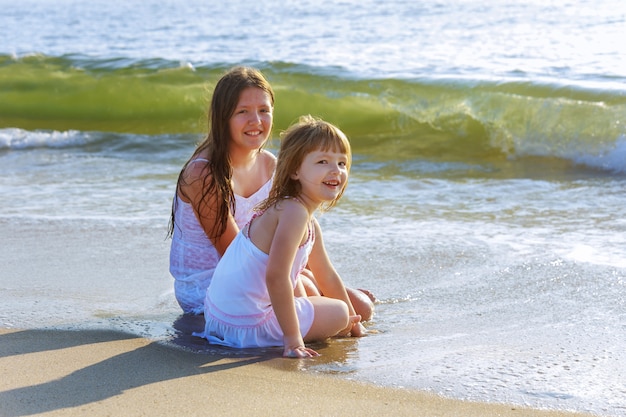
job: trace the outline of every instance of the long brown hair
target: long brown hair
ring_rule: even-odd
[[[337,127],[332,124],[310,115],[300,117],[299,121],[291,126],[281,134],[281,145],[278,155],[277,163],[272,188],[267,199],[258,206],[258,210],[263,211],[286,197],[298,197],[302,191],[300,181],[292,179],[291,175],[297,172],[307,154],[317,150],[325,151],[330,150],[347,154],[347,170],[350,170],[352,156],[350,143],[345,134]],[[341,191],[335,199],[324,204],[319,208],[323,211],[328,210],[334,206],[344,193],[347,183],[345,182]]]
[[[209,204],[212,195],[216,196],[217,204],[215,208],[217,220],[209,238],[216,238],[224,233],[230,212],[235,210],[235,199],[231,184],[232,169],[229,153],[229,144],[231,137],[229,122],[237,106],[240,95],[245,88],[254,87],[259,88],[269,95],[272,107],[274,103],[274,93],[272,87],[260,71],[249,67],[234,67],[224,74],[217,83],[214,89],[208,115],[208,133],[204,140],[198,145],[192,156],[184,165],[178,177],[176,193],[189,198],[182,190],[181,185],[186,185],[183,173],[189,164],[196,156],[208,149],[208,161],[205,168],[208,174],[203,180],[201,204]],[[174,198],[168,233],[168,238],[173,235],[175,224],[175,212],[178,198]]]

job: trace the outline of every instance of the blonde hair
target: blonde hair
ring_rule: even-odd
[[[316,150],[337,152],[346,154],[347,158],[346,169],[350,169],[352,157],[350,143],[345,134],[337,127],[330,123],[310,115],[300,116],[298,121],[281,134],[281,143],[272,188],[267,199],[257,209],[264,210],[287,197],[298,197],[302,191],[300,181],[292,179],[292,175],[298,171],[306,155]],[[335,199],[322,205],[320,209],[325,211],[333,207],[344,193],[348,181],[343,184],[342,190]]]

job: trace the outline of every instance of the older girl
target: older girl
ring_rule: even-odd
[[[174,288],[176,298],[184,313],[199,314],[203,312],[205,294],[218,261],[237,233],[249,220],[254,206],[267,197],[275,165],[275,157],[263,147],[270,136],[273,119],[274,94],[270,85],[259,71],[244,67],[235,67],[227,72],[215,86],[209,112],[209,133],[183,167],[178,178],[170,225],[172,240],[170,252],[170,272],[175,279]]]

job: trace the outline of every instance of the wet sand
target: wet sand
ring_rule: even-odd
[[[502,404],[476,403],[447,399],[419,391],[379,387],[329,376],[321,376],[294,369],[295,360],[273,356],[243,357],[238,358],[189,352],[136,336],[113,331],[13,330],[3,329],[0,335],[0,416],[52,415],[77,416],[141,415],[284,416],[300,415],[317,416],[393,415],[398,416],[525,416],[583,416],[562,412],[528,409]]]

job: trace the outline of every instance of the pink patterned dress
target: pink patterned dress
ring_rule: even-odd
[[[170,249],[170,274],[175,278],[174,287],[175,296],[184,313],[201,314],[204,308],[204,300],[215,269],[220,259],[219,254],[205,233],[196,216],[191,205],[183,201],[176,195],[175,217],[176,221]],[[272,181],[271,179],[258,190],[254,194],[247,198],[235,195],[236,210],[234,214],[235,221],[240,229],[249,222],[253,214],[253,208],[267,197],[271,188]],[[198,158],[191,162],[200,161],[207,163],[206,159]]]

